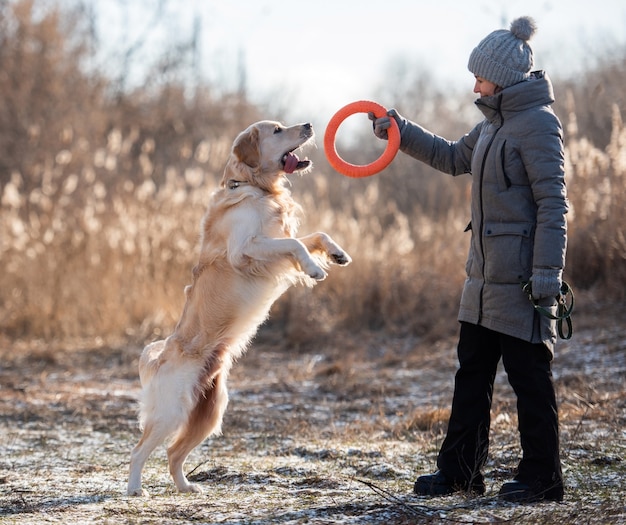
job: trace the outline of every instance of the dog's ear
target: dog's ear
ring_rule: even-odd
[[[250,130],[243,133],[238,136],[233,146],[233,152],[241,162],[252,168],[258,168],[260,160],[259,139],[259,132],[256,127],[252,127]]]

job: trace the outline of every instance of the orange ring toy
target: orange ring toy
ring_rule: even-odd
[[[367,113],[372,112],[378,119],[387,115],[387,109],[376,102],[361,100],[349,104],[340,109],[330,120],[325,131],[324,142],[324,148],[326,156],[331,166],[340,173],[348,177],[359,178],[373,175],[385,169],[393,160],[399,149],[401,139],[398,125],[394,118],[390,118],[391,125],[388,131],[388,142],[385,150],[378,159],[366,165],[354,165],[342,159],[337,152],[335,145],[335,137],[340,124],[348,117],[357,113]]]

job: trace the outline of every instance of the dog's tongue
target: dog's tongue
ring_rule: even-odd
[[[288,152],[284,158],[284,171],[289,174],[294,172],[296,169],[300,160],[298,156],[291,152]]]

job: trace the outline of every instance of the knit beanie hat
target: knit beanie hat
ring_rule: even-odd
[[[474,75],[481,77],[503,88],[511,86],[528,78],[534,65],[533,52],[528,42],[536,31],[535,21],[529,17],[521,17],[516,19],[511,23],[510,30],[503,29],[494,31],[484,38],[472,52],[469,59],[468,68]]]

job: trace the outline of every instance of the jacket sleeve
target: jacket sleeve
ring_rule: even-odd
[[[543,112],[539,116],[535,115],[535,126],[525,128],[533,130],[524,139],[524,146],[521,150],[522,160],[526,169],[537,210],[537,221],[533,254],[533,270],[548,269],[556,269],[560,270],[564,268],[567,243],[567,225],[566,216],[568,209],[566,193],[564,162],[563,131],[558,119],[552,112]],[[540,119],[545,119],[543,123],[536,121]],[[547,131],[538,133],[542,129]]]
[[[480,133],[481,123],[457,141],[449,141],[432,133],[414,122],[405,119],[404,123],[401,127],[401,141],[400,150],[412,157],[425,163],[438,170],[455,176],[471,172],[471,158],[473,149]]]

